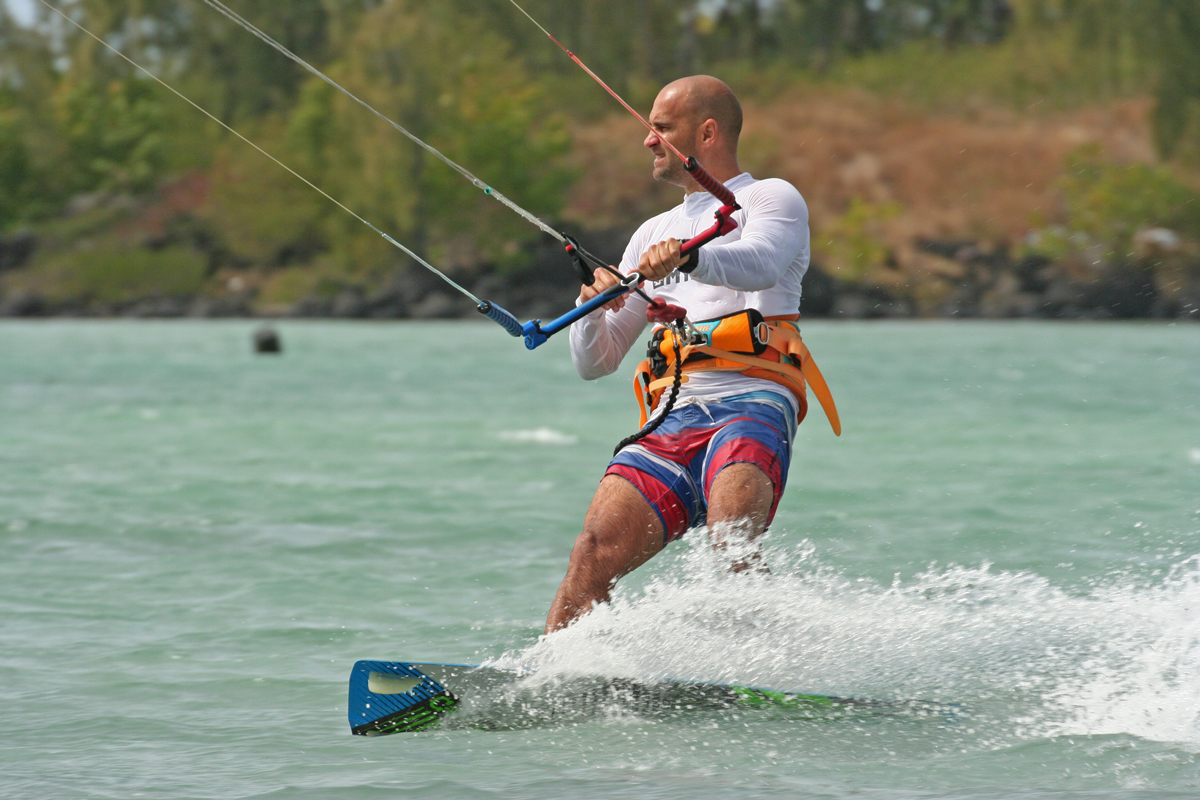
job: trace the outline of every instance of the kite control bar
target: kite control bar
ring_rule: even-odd
[[[499,324],[513,337],[523,337],[527,349],[533,350],[547,341],[549,337],[607,303],[636,289],[645,279],[639,272],[633,272],[602,292],[557,318],[543,325],[540,319],[528,321],[522,324],[513,314],[493,303],[481,300],[477,306],[478,311]],[[681,245],[680,252],[684,255],[694,252],[702,245],[731,231],[738,226],[731,216],[739,207],[734,202],[727,202],[715,212],[716,221],[710,228]],[[658,299],[652,299],[647,309],[647,316],[654,322],[672,321],[681,318],[686,312],[678,306],[669,305]],[[716,184],[731,201],[734,196],[722,184]]]
[[[548,338],[596,309],[636,288],[644,279],[640,273],[634,272],[627,276],[617,283],[563,315],[543,325],[540,319],[528,321],[522,325],[514,315],[504,309],[490,302],[482,302],[476,307],[479,311],[502,326],[514,337],[524,337],[526,348],[532,350],[546,342]]]

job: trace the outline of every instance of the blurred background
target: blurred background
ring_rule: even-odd
[[[1200,3],[1167,0],[526,0],[526,8],[644,114],[663,82],[701,71],[726,79],[743,101],[748,118],[741,148],[743,166],[759,177],[779,176],[796,184],[810,205],[814,253],[802,310],[807,316],[884,317],[1200,318]],[[0,8],[0,316],[333,316],[351,318],[426,318],[471,315],[472,307],[357,221],[33,0],[4,0]],[[232,9],[486,181],[615,263],[635,225],[677,201],[678,189],[653,183],[640,127],[505,0],[236,0]],[[198,0],[52,0],[64,12],[482,296],[529,315],[554,315],[576,295],[575,275],[556,244],[349,100]]]

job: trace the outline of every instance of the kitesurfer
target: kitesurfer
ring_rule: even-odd
[[[803,381],[787,380],[734,364],[730,369],[689,373],[671,413],[653,433],[617,452],[601,481],[571,554],[569,566],[548,614],[546,633],[561,629],[608,598],[613,585],[690,528],[707,523],[713,547],[729,553],[733,570],[764,569],[755,542],[773,519],[786,480],[796,426],[807,408]],[[757,180],[738,166],[737,147],[742,124],[741,104],[727,85],[711,76],[692,76],[669,83],[656,97],[649,119],[652,130],[643,143],[653,153],[653,178],[685,189],[683,203],[641,225],[628,244],[618,271],[642,273],[648,295],[686,308],[692,320],[708,320],[754,308],[767,320],[797,319],[803,277],[809,262],[808,211],[801,194],[789,183],[777,179]],[[647,325],[646,300],[629,293],[575,322],[570,331],[571,356],[580,375],[589,381],[614,372]],[[679,244],[705,229],[719,201],[700,187],[664,145],[664,139],[697,160],[738,198],[735,231],[681,257]],[[583,303],[617,281],[609,271],[596,269],[594,285],[582,289],[579,301]]]

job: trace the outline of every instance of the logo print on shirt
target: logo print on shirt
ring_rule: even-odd
[[[683,273],[676,271],[661,280],[653,282],[652,286],[657,289],[672,284],[676,284],[685,281],[690,281],[691,277],[690,273]]]

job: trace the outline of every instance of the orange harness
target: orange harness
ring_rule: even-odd
[[[801,337],[796,321],[799,315],[765,318],[756,309],[748,309],[711,320],[694,323],[688,341],[681,341],[682,382],[688,382],[688,373],[731,371],[777,383],[792,392],[799,402],[798,422],[805,418],[807,411],[807,387],[811,387],[837,436],[841,433],[840,420],[829,388]],[[671,328],[661,327],[655,330],[648,348],[648,358],[637,366],[634,378],[634,389],[639,405],[641,426],[645,425],[665,389],[673,384],[674,347],[675,333]]]

